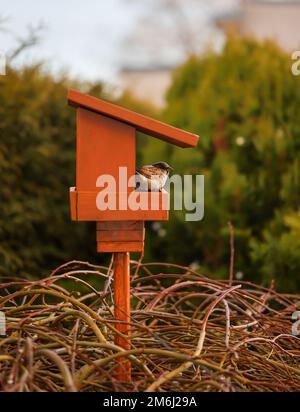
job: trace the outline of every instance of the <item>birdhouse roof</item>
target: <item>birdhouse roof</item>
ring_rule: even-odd
[[[134,127],[139,131],[148,135],[158,138],[167,142],[184,148],[193,147],[197,145],[199,137],[194,134],[169,125],[144,115],[142,115],[114,104],[105,101],[82,93],[76,90],[71,89],[68,93],[68,102],[71,106],[80,107],[100,114],[114,119]]]

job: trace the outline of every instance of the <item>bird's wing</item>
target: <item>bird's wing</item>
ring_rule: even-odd
[[[140,168],[136,169],[136,172],[141,175],[147,178],[147,179],[151,179],[154,176],[158,176],[160,175],[160,171],[155,167],[151,165],[147,165]]]

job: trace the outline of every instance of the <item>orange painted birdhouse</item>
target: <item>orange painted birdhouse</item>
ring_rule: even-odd
[[[144,221],[151,220],[168,220],[169,194],[164,190],[157,192],[136,192],[134,183],[128,184],[128,179],[135,176],[136,164],[136,132],[138,131],[183,148],[195,147],[198,141],[198,136],[113,104],[79,92],[71,89],[68,94],[68,103],[77,108],[77,142],[76,165],[76,187],[70,188],[71,219],[78,221],[97,221],[97,247],[99,252],[132,251],[142,251],[144,238]],[[107,187],[103,186],[103,177],[110,178],[114,183]],[[107,207],[107,198],[111,199],[112,207]]]

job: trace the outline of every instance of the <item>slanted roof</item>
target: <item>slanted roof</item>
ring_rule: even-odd
[[[76,90],[71,89],[68,93],[68,102],[71,106],[80,107],[103,115],[128,124],[134,127],[139,131],[151,136],[158,138],[167,142],[184,148],[193,147],[197,145],[199,137],[196,135],[166,124],[144,115],[139,114],[119,106],[102,100],[82,93]]]

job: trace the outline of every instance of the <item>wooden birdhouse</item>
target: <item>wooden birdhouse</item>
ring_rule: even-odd
[[[77,143],[76,166],[76,187],[70,188],[71,219],[78,221],[97,221],[97,251],[102,252],[121,252],[142,251],[144,242],[144,221],[151,220],[159,221],[168,219],[169,195],[165,190],[158,192],[137,192],[134,186],[124,187],[124,182],[120,182],[120,168],[127,173],[128,178],[135,175],[136,165],[136,132],[139,131],[151,136],[183,148],[196,147],[198,140],[198,136],[113,104],[79,92],[71,89],[68,94],[68,103],[77,108]],[[102,176],[106,175],[112,176],[117,184],[110,191],[116,202],[116,208],[104,210],[99,203],[99,195],[100,189],[97,185]],[[132,209],[128,207],[129,197],[136,197],[138,208]]]
[[[134,180],[131,186],[127,180],[131,177],[135,178],[136,162],[136,132],[139,131],[183,148],[194,147],[198,141],[198,136],[181,130],[158,121],[96,98],[86,95],[74,90],[70,90],[68,96],[68,103],[77,108],[77,144],[76,167],[76,187],[70,188],[71,219],[79,221],[97,221],[97,252],[113,252],[114,297],[116,325],[115,344],[125,350],[129,350],[131,346],[130,339],[131,328],[130,323],[130,257],[128,252],[142,252],[144,247],[144,239],[145,235],[144,220],[167,220],[169,208],[169,194],[164,190],[157,192],[144,192],[136,190]],[[121,366],[116,369],[116,376],[118,380],[131,381],[131,365],[128,359],[119,358],[115,361]],[[103,177],[108,177],[115,183],[103,189]],[[114,202],[113,208],[107,208],[103,193]],[[123,178],[125,171],[127,179],[124,184]],[[134,206],[129,202],[133,199]]]

